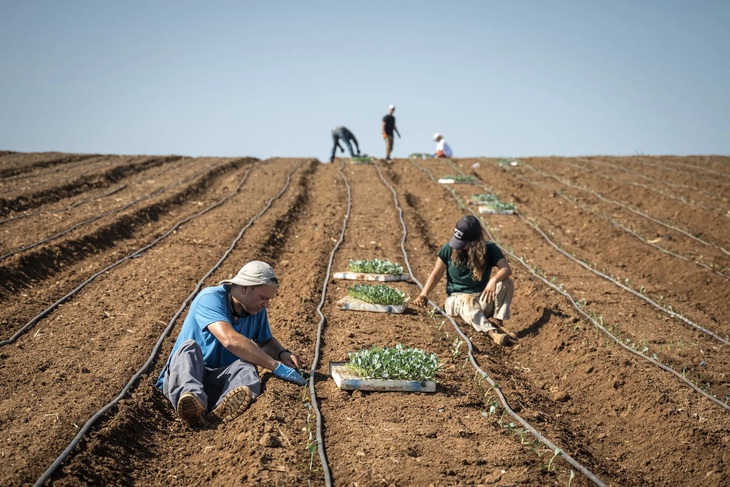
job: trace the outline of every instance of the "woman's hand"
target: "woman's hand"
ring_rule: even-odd
[[[413,302],[416,306],[422,307],[428,304],[428,297],[422,294],[416,298]]]
[[[490,279],[487,285],[482,293],[482,297],[486,303],[490,303],[495,301],[496,291],[496,282],[494,279]]]

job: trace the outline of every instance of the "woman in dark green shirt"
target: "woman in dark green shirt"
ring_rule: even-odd
[[[503,322],[510,317],[509,309],[514,291],[514,285],[509,277],[512,271],[503,253],[496,244],[485,240],[484,232],[479,221],[475,216],[468,215],[458,221],[455,228],[453,238],[439,250],[435,265],[420,295],[414,300],[414,304],[421,306],[427,304],[429,295],[445,273],[447,298],[443,309],[451,316],[459,316],[474,327],[477,331],[486,332],[494,342],[500,345],[508,345],[510,336],[502,330]],[[492,269],[497,268],[493,276]]]

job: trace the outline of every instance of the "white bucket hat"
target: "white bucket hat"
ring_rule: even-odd
[[[441,135],[440,133],[435,133],[433,137],[435,141],[436,140],[438,139],[442,136]]]
[[[220,285],[228,284],[229,285],[234,284],[244,286],[249,286],[266,285],[278,290],[279,284],[273,269],[269,264],[261,261],[251,261],[243,266],[235,277],[231,279],[227,279],[220,281]]]

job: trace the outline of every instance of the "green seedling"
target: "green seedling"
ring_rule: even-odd
[[[452,354],[455,360],[459,353],[459,349],[464,342],[459,338],[457,337],[454,342],[452,346]]]
[[[310,403],[306,401],[305,406],[307,410],[307,414],[306,423],[302,430],[306,434],[305,447],[310,455],[309,469],[311,472],[314,468],[314,454],[316,453],[318,444],[313,432],[312,428],[311,417],[311,410]]]
[[[554,459],[558,456],[562,456],[563,452],[560,448],[556,448],[554,451],[554,455],[553,456],[550,460],[547,469],[547,471],[550,472],[551,470]]]
[[[526,439],[527,437],[528,431],[523,428],[519,430],[521,445],[523,445],[527,443]]]

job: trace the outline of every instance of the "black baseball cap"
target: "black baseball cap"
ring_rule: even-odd
[[[467,215],[458,221],[454,230],[453,237],[449,243],[451,248],[457,250],[461,250],[470,242],[477,240],[481,234],[481,226],[479,220],[475,217],[471,215]]]

